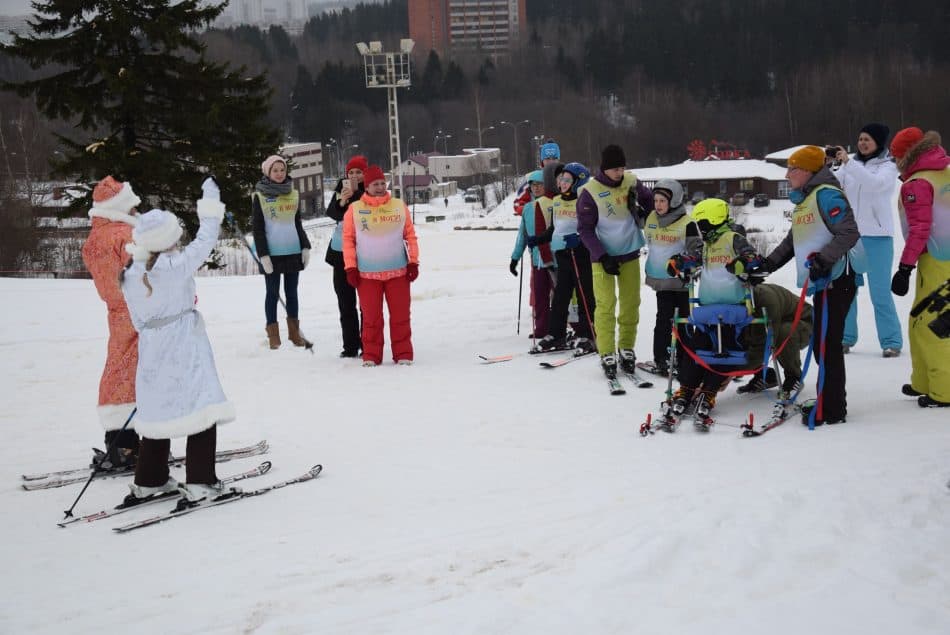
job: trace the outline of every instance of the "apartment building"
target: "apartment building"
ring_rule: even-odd
[[[416,50],[419,55],[427,55],[429,50],[434,50],[441,55],[449,51],[480,50],[493,55],[507,55],[514,49],[514,44],[526,29],[525,0],[409,0],[409,16],[410,36],[416,43]]]

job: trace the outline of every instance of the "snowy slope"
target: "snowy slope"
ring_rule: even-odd
[[[643,417],[661,400],[661,387],[610,397],[594,359],[546,372],[527,356],[493,366],[478,365],[476,355],[525,351],[529,309],[525,297],[520,336],[515,335],[518,282],[506,272],[514,233],[499,231],[452,231],[451,221],[419,224],[422,275],[413,286],[414,366],[364,369],[355,360],[341,360],[338,321],[329,268],[316,256],[301,280],[301,328],[316,344],[316,356],[286,346],[273,353],[264,346],[263,283],[259,277],[199,278],[198,293],[225,389],[237,406],[240,419],[218,431],[222,448],[269,439],[274,470],[249,486],[288,478],[320,461],[326,469],[317,481],[122,536],[108,528],[152,513],[138,510],[113,520],[62,529],[55,526],[80,490],[20,491],[19,474],[82,464],[102,438],[94,414],[98,379],[106,348],[105,313],[89,280],[0,280],[6,310],[0,320],[0,371],[4,380],[0,423],[8,435],[0,463],[0,502],[5,510],[0,611],[1,633],[521,633],[597,633],[944,634],[950,631],[950,490],[950,417],[946,411],[923,411],[898,391],[909,375],[910,358],[881,359],[867,293],[861,293],[862,339],[849,357],[849,422],[811,433],[794,421],[759,439],[741,439],[737,427],[752,409],[763,417],[771,405],[766,396],[724,395],[717,409],[720,424],[704,437],[690,430],[643,439],[636,432]],[[123,480],[94,482],[76,510],[86,514],[118,502],[127,491]],[[644,287],[638,353],[649,358],[655,295]],[[219,466],[221,476],[256,464],[256,458]],[[790,285],[790,266],[772,277]],[[910,298],[898,303],[906,317]]]

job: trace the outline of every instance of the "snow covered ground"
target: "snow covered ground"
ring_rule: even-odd
[[[719,425],[706,436],[684,428],[676,434],[639,438],[638,425],[662,397],[660,386],[612,398],[593,358],[550,372],[526,356],[484,367],[475,355],[526,351],[529,324],[526,289],[520,336],[515,334],[518,282],[506,271],[514,234],[508,231],[454,231],[455,224],[482,221],[454,200],[446,222],[418,224],[422,272],[413,287],[414,367],[362,368],[356,360],[342,360],[336,304],[322,242],[301,281],[301,328],[316,344],[316,355],[286,346],[274,352],[265,348],[262,280],[257,277],[202,277],[198,282],[199,307],[206,319],[223,384],[240,416],[218,432],[221,448],[269,440],[274,470],[248,487],[292,477],[319,462],[326,468],[318,480],[122,536],[109,527],[155,513],[156,507],[101,522],[61,529],[55,526],[78,493],[79,486],[27,493],[19,488],[21,473],[82,465],[102,440],[94,412],[98,380],[106,348],[105,312],[90,281],[0,279],[5,310],[0,321],[0,371],[4,380],[0,424],[9,436],[0,456],[0,504],[5,511],[0,549],[0,633],[429,633],[852,634],[945,634],[950,632],[950,489],[950,417],[946,411],[920,409],[898,391],[909,375],[910,357],[881,358],[867,293],[860,293],[861,340],[848,357],[849,423],[810,432],[795,420],[759,439],[742,439],[737,428],[751,410],[763,418],[770,408],[768,396],[742,397],[729,390],[717,408]],[[120,501],[128,490],[123,479],[94,482],[76,510],[88,514]],[[638,354],[648,359],[656,296],[644,287]],[[506,227],[517,224],[505,205],[483,221]],[[260,462],[260,457],[220,465],[221,476]],[[790,285],[790,266],[772,277]],[[911,299],[902,298],[898,308],[906,317]]]

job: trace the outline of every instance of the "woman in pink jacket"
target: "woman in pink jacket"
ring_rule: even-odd
[[[98,412],[100,422],[105,431],[105,442],[108,452],[106,467],[120,467],[134,465],[138,453],[139,439],[132,420],[121,434],[119,432],[136,406],[135,377],[138,358],[138,336],[132,324],[127,306],[117,279],[129,258],[124,246],[132,242],[132,231],[137,221],[136,208],[141,202],[129,183],[122,183],[107,175],[94,187],[92,208],[89,212],[93,227],[82,249],[83,262],[91,274],[99,295],[106,305],[109,334],[107,356],[99,387]]]

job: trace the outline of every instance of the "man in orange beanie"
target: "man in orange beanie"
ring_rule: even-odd
[[[923,132],[920,128],[910,127],[899,131],[892,141],[891,152],[896,158],[902,184],[899,200],[899,216],[905,240],[898,270],[893,276],[891,288],[895,294],[902,296],[908,294],[911,272],[917,266],[914,306],[919,307],[922,301],[950,278],[950,159],[941,144],[941,137],[936,131]],[[902,386],[904,395],[917,396],[920,407],[950,407],[950,368],[946,362],[950,357],[950,339],[940,339],[928,326],[936,317],[933,305],[929,309],[911,313],[909,329],[912,368],[911,383]]]
[[[850,265],[848,252],[858,241],[859,233],[853,212],[838,182],[825,163],[825,151],[820,147],[808,145],[799,149],[789,157],[786,176],[791,187],[789,198],[796,206],[792,216],[792,227],[782,242],[767,256],[764,266],[767,271],[774,271],[795,258],[799,288],[811,283],[810,293],[814,293],[814,332],[822,338],[814,347],[815,357],[820,366],[817,403],[814,412],[808,408],[805,423],[813,420],[815,425],[845,423],[847,411],[845,366],[842,340],[846,317],[856,292],[855,274]],[[828,319],[826,329],[821,327],[825,313]]]

